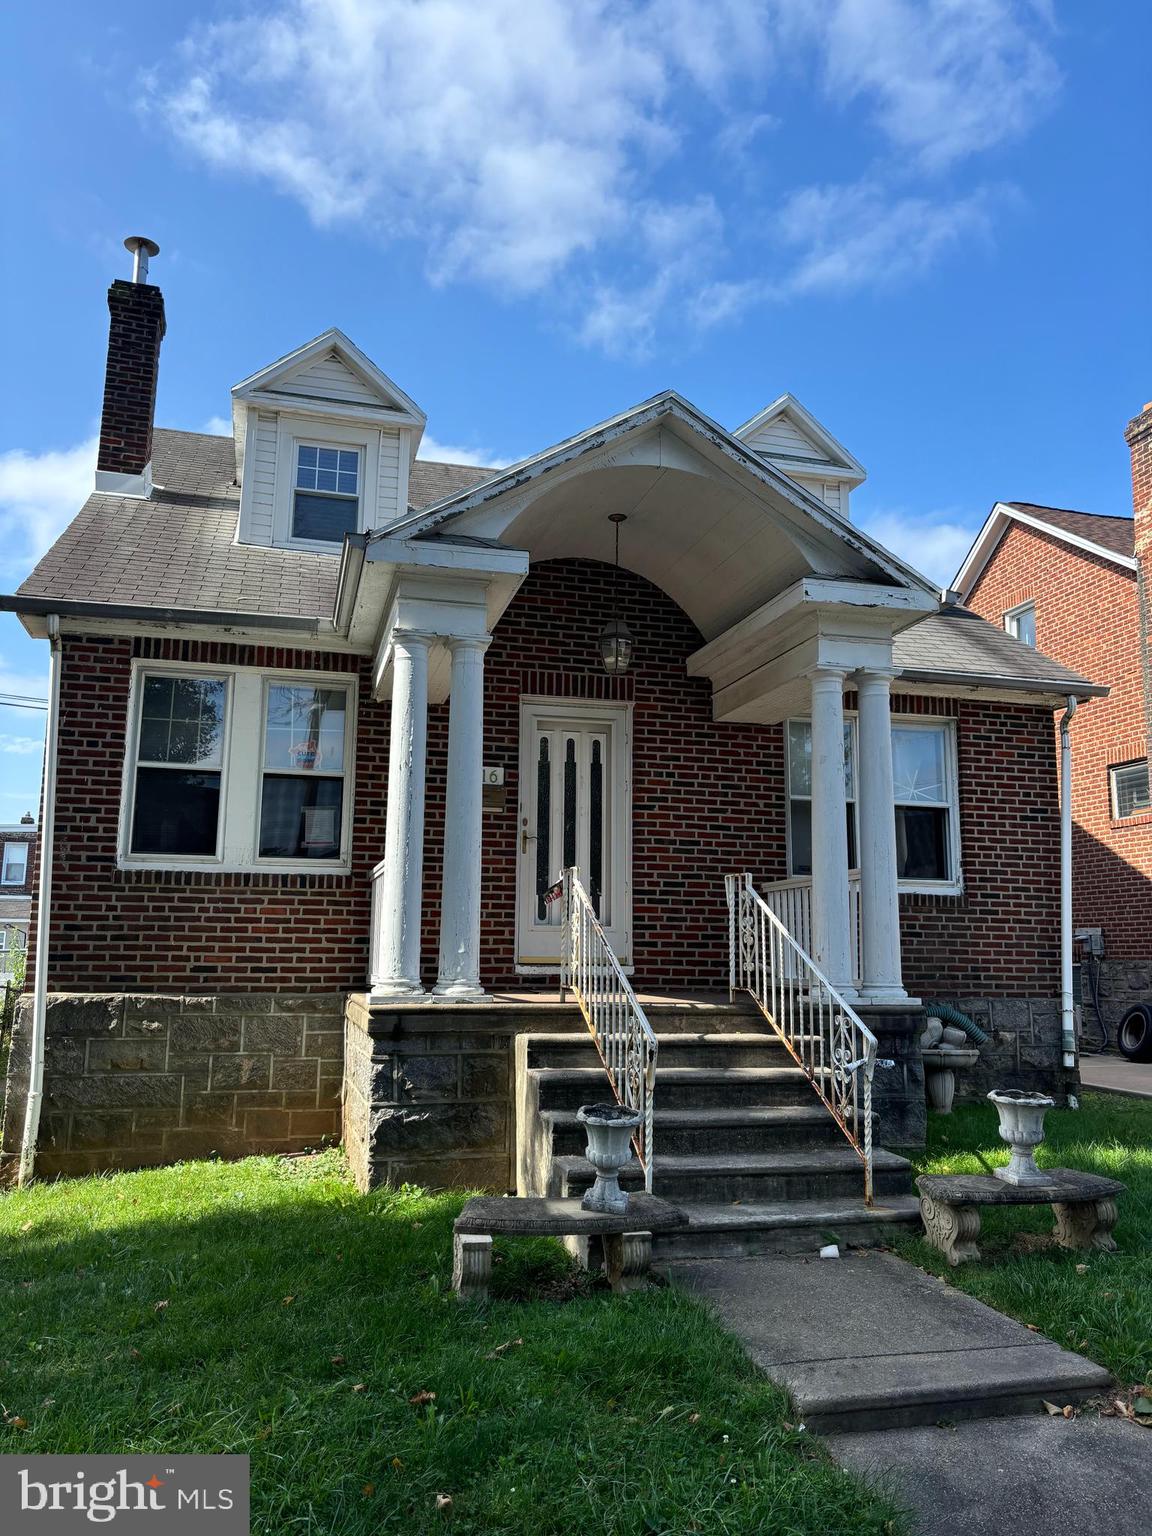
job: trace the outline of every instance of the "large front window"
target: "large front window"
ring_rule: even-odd
[[[904,884],[954,884],[959,881],[958,795],[952,722],[894,718],[892,725],[894,801],[898,877]],[[798,878],[812,873],[811,796],[811,728],[808,720],[790,720],[787,725],[788,842],[789,874]],[[854,871],[857,865],[856,720],[853,716],[845,720],[846,825],[849,868]]]
[[[346,533],[356,532],[359,526],[360,454],[356,449],[297,443],[291,532],[293,539],[323,542],[341,543]]]
[[[330,869],[347,866],[354,687],[349,680],[312,674],[268,675],[251,668],[191,669],[143,666],[134,674],[132,747],[126,780],[121,855],[123,862],[165,868],[194,868],[205,865],[238,870],[260,865]]]

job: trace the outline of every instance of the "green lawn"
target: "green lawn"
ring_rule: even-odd
[[[499,1297],[485,1307],[460,1306],[449,1291],[450,1226],[462,1198],[406,1190],[357,1195],[336,1152],[309,1159],[207,1163],[37,1187],[0,1196],[0,1452],[228,1451],[253,1457],[253,1532],[363,1536],[443,1530],[524,1536],[585,1530],[619,1533],[886,1533],[897,1529],[892,1510],[832,1464],[810,1438],[787,1426],[787,1401],[749,1366],[738,1348],[693,1301],[667,1288],[615,1299],[577,1277],[558,1247],[546,1241],[506,1249],[495,1273]],[[435,1513],[439,1493],[452,1496],[451,1512]]]
[[[940,1254],[914,1238],[901,1245],[903,1255],[998,1309],[1035,1326],[1055,1340],[1108,1366],[1122,1383],[1152,1383],[1152,1101],[1085,1092],[1080,1110],[1052,1110],[1045,1116],[1046,1140],[1036,1156],[1040,1166],[1065,1166],[1116,1178],[1128,1185],[1115,1235],[1119,1249],[1114,1254],[1068,1252],[1044,1241],[1053,1224],[1049,1207],[984,1208],[981,1240],[982,1262],[950,1269]],[[950,1117],[930,1114],[928,1149],[914,1156],[920,1172],[982,1172],[977,1150],[993,1165],[1006,1162],[1009,1154],[998,1136],[996,1111],[990,1104],[959,1106]]]

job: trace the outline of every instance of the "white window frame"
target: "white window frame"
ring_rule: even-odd
[[[1003,627],[1006,633],[1020,640],[1019,631],[1019,620],[1026,613],[1031,612],[1033,620],[1033,630],[1036,635],[1037,602],[1033,599],[1017,605],[1003,612]],[[1038,634],[1031,644],[1031,648],[1038,649]],[[1020,643],[1029,644],[1026,640]]]
[[[1123,823],[1135,822],[1139,818],[1152,814],[1152,808],[1143,808],[1124,815],[1119,810],[1117,790],[1117,774],[1125,770],[1144,766],[1152,783],[1152,766],[1147,758],[1137,758],[1108,765],[1108,773],[1111,819],[1116,822]]]
[[[947,878],[941,880],[899,879],[898,884],[900,893],[914,894],[959,895],[963,893],[963,872],[961,852],[960,801],[956,723],[955,718],[892,714],[892,728],[943,731],[945,743],[945,774],[949,793],[948,814],[948,857],[950,872]],[[784,722],[785,825],[788,879],[807,880],[812,877],[792,875],[791,789],[788,744],[788,724],[794,723],[810,724],[810,716],[795,716]],[[851,726],[854,774],[857,850],[860,846],[858,717],[855,711],[845,711],[845,719]],[[850,879],[859,878],[859,869],[850,869]]]
[[[273,528],[274,545],[331,554],[340,552],[340,542],[295,538],[292,533],[298,448],[303,445],[358,451],[360,463],[360,488],[356,532],[362,532],[371,527],[377,499],[380,433],[377,428],[359,430],[351,424],[333,424],[281,414],[278,426],[277,465]]]
[[[3,847],[2,866],[0,870],[0,885],[7,886],[22,886],[27,882],[29,859],[29,842],[20,840],[4,841]],[[24,854],[23,870],[18,880],[10,879],[8,875],[10,855],[10,851],[23,848]]]
[[[350,873],[351,866],[358,681],[350,673],[283,670],[195,663],[157,662],[134,657],[131,672],[128,727],[121,794],[118,867],[179,871],[210,870],[219,872],[278,871],[289,873]],[[216,853],[211,855],[173,855],[131,852],[131,839],[144,676],[211,677],[226,679],[225,725],[222,749],[220,803]],[[265,700],[268,686],[279,683],[300,687],[316,686],[347,691],[340,855],[331,859],[272,858],[259,856],[259,823],[264,765]]]

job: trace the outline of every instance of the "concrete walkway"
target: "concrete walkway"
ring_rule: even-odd
[[[756,1363],[791,1392],[799,1418],[815,1431],[869,1430],[1039,1410],[1045,1398],[1063,1405],[1103,1391],[1111,1381],[1108,1372],[891,1254],[875,1250],[857,1250],[835,1260],[795,1257],[687,1262],[669,1266],[669,1278],[707,1299]]]
[[[917,1536],[1106,1536],[1145,1526],[1152,1503],[1152,1431],[1091,1413],[1068,1420],[1044,1412],[1044,1399],[1061,1406],[1104,1395],[1111,1382],[1108,1372],[888,1253],[862,1250],[831,1261],[799,1256],[691,1262],[668,1266],[669,1279],[707,1300],[765,1373],[791,1391],[798,1419],[810,1430],[828,1435],[828,1446],[841,1463],[876,1480],[910,1512]]]
[[[964,1423],[951,1428],[928,1427],[831,1436],[826,1443],[839,1462],[879,1484],[910,1512],[916,1536],[1119,1536],[1147,1528],[1152,1499],[1152,1432],[1120,1419],[1091,1416],[1069,1420],[1044,1414]]]
[[[1152,1098],[1152,1063],[1137,1063],[1120,1056],[1104,1055],[1083,1055],[1080,1060],[1081,1079],[1084,1087],[1105,1090],[1131,1096]]]

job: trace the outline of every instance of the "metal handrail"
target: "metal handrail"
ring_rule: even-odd
[[[863,1162],[866,1204],[873,1204],[872,1086],[879,1042],[754,888],[750,873],[726,875],[729,922],[730,994],[740,990],[750,993]]]
[[[658,1041],[606,936],[575,868],[566,868],[562,876],[564,936],[561,948],[560,1000],[569,989],[573,992],[608,1076],[617,1103],[641,1114],[642,1119],[631,1141],[644,1174],[646,1192],[653,1192],[653,1110]]]

